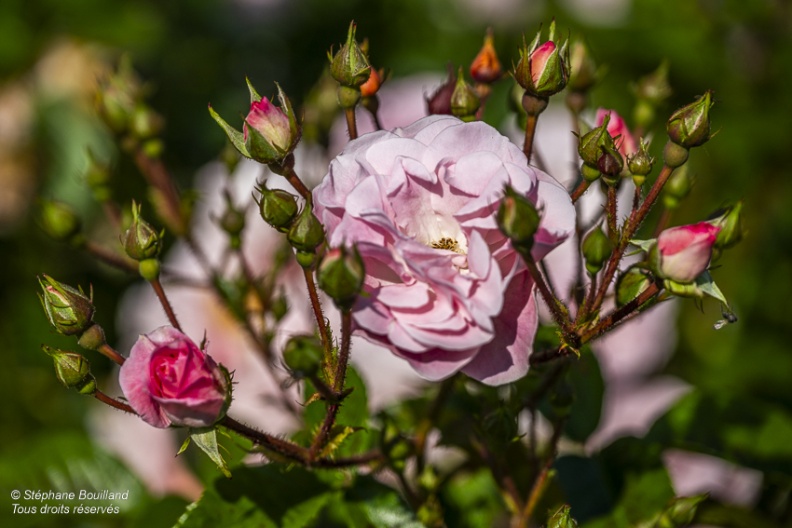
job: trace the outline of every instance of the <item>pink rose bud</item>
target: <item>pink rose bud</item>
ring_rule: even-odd
[[[513,73],[515,80],[531,95],[545,98],[561,91],[567,84],[570,74],[570,66],[568,42],[558,45],[555,39],[555,23],[551,24],[549,39],[540,45],[541,30],[530,46],[524,46],[520,51],[520,59]]]
[[[707,269],[711,258],[713,246],[721,229],[707,222],[701,222],[696,224],[675,227],[664,230],[659,236],[652,256],[653,268],[663,278],[682,283],[688,283],[693,281]]]
[[[250,128],[252,127],[257,132],[277,150],[284,151],[288,148],[291,138],[291,133],[288,118],[284,111],[274,105],[266,98],[262,98],[261,100],[252,102],[247,116],[243,125],[243,136],[246,142],[251,143],[251,137]]]
[[[635,138],[632,134],[623,118],[617,112],[608,109],[600,108],[596,114],[596,126],[598,127],[602,125],[607,114],[611,117],[607,125],[607,131],[614,140],[617,147],[622,156],[626,158],[638,151],[638,144]]]
[[[130,405],[146,423],[159,428],[171,426],[206,427],[211,426],[223,417],[231,399],[230,375],[224,368],[216,363],[187,336],[170,326],[163,326],[148,334],[141,336],[132,348],[129,357],[120,369],[119,382],[122,390]]]

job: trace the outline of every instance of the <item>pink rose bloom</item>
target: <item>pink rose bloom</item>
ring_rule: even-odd
[[[533,281],[515,250],[497,227],[495,215],[506,184],[528,197],[543,214],[532,254],[537,261],[575,231],[575,211],[564,188],[548,175],[529,166],[522,151],[485,122],[464,123],[450,116],[430,116],[402,129],[369,133],[350,143],[331,163],[328,174],[314,192],[315,211],[326,227],[329,245],[356,244],[366,266],[365,292],[352,308],[356,333],[406,359],[421,376],[432,381],[445,378],[459,371],[493,386],[513,381],[525,375],[538,320]]]
[[[169,326],[163,326],[148,334],[141,335],[131,350],[129,358],[120,368],[119,384],[130,405],[144,421],[155,427],[162,428],[170,426],[207,427],[215,423],[224,413],[230,400],[230,388],[228,374],[191,340],[181,332]]]
[[[697,277],[707,269],[711,258],[713,245],[721,228],[713,225],[708,222],[702,222],[695,224],[675,227],[664,230],[657,239],[655,269],[662,277],[676,282],[687,283],[694,281]]]
[[[616,111],[607,109],[599,108],[596,113],[596,122],[595,126],[601,126],[606,115],[610,114],[610,119],[607,128],[608,133],[614,138],[617,148],[625,159],[631,155],[638,151],[638,143],[636,139],[630,131],[625,121]]]

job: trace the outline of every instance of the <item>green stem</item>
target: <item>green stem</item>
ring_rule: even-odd
[[[358,136],[356,118],[355,110],[354,106],[350,108],[345,108],[345,115],[347,123],[348,131],[350,140],[355,140]]]

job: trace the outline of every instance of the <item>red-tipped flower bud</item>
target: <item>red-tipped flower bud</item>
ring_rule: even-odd
[[[706,93],[694,102],[674,112],[667,122],[667,131],[670,139],[675,143],[688,149],[704,144],[711,138],[709,110],[713,106],[711,90]]]
[[[494,44],[494,39],[491,27],[487,31],[482,48],[474,59],[471,65],[470,70],[471,77],[477,82],[490,84],[500,79],[503,73],[501,64],[498,59]]]
[[[520,59],[513,73],[515,79],[528,93],[540,97],[547,97],[561,91],[567,84],[570,74],[570,66],[568,40],[559,46],[555,41],[555,21],[550,26],[549,40],[539,45],[541,30],[536,36],[530,47],[524,45],[520,52]]]
[[[47,275],[43,275],[38,278],[43,293],[39,295],[43,307],[50,322],[59,333],[66,335],[80,335],[94,324],[92,320],[95,311],[91,296],[86,296],[82,290],[77,290],[59,282]]]
[[[659,277],[679,283],[691,283],[701,274],[707,270],[712,254],[712,250],[721,228],[713,225],[708,222],[701,222],[696,224],[675,227],[667,229],[660,233],[655,245],[650,252],[650,264]]]
[[[356,247],[348,248],[342,246],[328,250],[318,268],[317,273],[319,286],[332,298],[337,307],[343,311],[350,310],[362,289],[365,276],[365,270],[363,261]]]
[[[96,381],[90,370],[90,364],[82,355],[75,353],[52,348],[43,344],[42,350],[51,357],[53,358],[57,377],[61,383],[68,388],[75,389],[80,393],[86,395],[91,395],[95,393],[97,389]]]
[[[431,115],[452,115],[451,99],[457,84],[457,78],[453,66],[448,64],[448,78],[446,82],[438,88],[430,97],[426,99],[428,113]]]
[[[242,132],[233,128],[217,114],[210,104],[209,109],[210,114],[225,132],[231,142],[242,155],[267,165],[282,163],[287,156],[292,153],[301,137],[301,128],[289,100],[279,85],[276,83],[280,107],[275,106],[272,102],[260,96],[247,79],[251,100],[250,110],[245,119]]]
[[[121,238],[122,244],[127,255],[133,259],[139,261],[156,258],[162,247],[162,238],[164,235],[164,230],[158,233],[153,227],[140,216],[141,206],[133,202],[132,207],[132,222]]]

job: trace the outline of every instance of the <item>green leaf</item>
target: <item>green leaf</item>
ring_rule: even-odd
[[[260,101],[262,98],[253,86],[249,78],[247,76],[246,78],[246,83],[250,94],[250,98],[251,104]]]
[[[570,414],[565,426],[564,432],[571,439],[582,443],[592,434],[600,422],[604,390],[604,385],[598,361],[592,352],[588,350],[582,352],[579,360],[573,362],[567,375],[574,392],[575,400],[571,407]]]
[[[643,251],[648,253],[656,242],[656,239],[641,240],[639,239],[630,239],[630,244],[635,246],[639,248]]]
[[[728,307],[728,302],[725,297],[712,278],[709,272],[705,271],[697,277],[695,283],[703,293],[718,300]]]
[[[216,479],[199,500],[191,505],[175,526],[181,528],[215,528],[221,526],[248,528],[272,528],[309,526],[312,521],[329,501],[332,490],[314,474],[300,468],[286,470],[275,463],[260,467],[234,467],[234,479]]]
[[[499,525],[504,520],[506,508],[497,485],[488,469],[482,469],[472,474],[463,474],[451,480],[443,491],[443,501],[446,521],[448,525],[463,528],[488,528]]]
[[[221,117],[216,112],[210,105],[208,108],[209,112],[212,117],[224,131],[231,142],[238,151],[244,156],[248,158],[252,158],[246,146],[243,133],[233,128]]]
[[[202,430],[190,429],[190,438],[217,466],[220,471],[228,478],[232,476],[225,461],[219,451],[219,446],[217,440],[217,429]],[[186,440],[179,452],[180,453],[186,448],[188,441]]]

